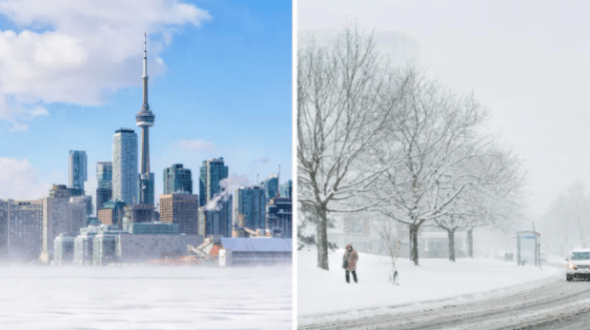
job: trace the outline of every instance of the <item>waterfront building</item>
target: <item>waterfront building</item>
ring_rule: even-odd
[[[74,251],[75,239],[78,233],[60,233],[54,240],[53,244],[54,246],[54,252],[53,265],[61,265],[67,263],[72,263],[74,260]]]
[[[23,201],[8,200],[0,200],[0,259],[4,259],[26,261],[30,261],[38,258],[42,250],[43,210],[43,205],[42,200]]]
[[[221,244],[225,251],[226,266],[248,266],[261,265],[290,264],[292,261],[292,240],[281,238],[268,238],[260,239],[239,237],[237,238],[221,238]]]
[[[68,232],[69,226],[67,221],[68,217],[68,208],[70,193],[65,185],[56,185],[54,184],[47,197],[43,198],[43,220],[42,243],[42,248],[41,261],[48,262],[53,254],[53,240],[61,233]]]

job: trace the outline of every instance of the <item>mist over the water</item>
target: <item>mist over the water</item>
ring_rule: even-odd
[[[80,267],[74,266],[54,267],[30,265],[0,266],[0,323],[10,329],[197,329],[287,328],[291,327],[291,265],[228,268],[179,266],[175,267],[145,266],[141,265],[122,267]]]

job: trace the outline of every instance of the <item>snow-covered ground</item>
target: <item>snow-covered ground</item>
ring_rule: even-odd
[[[0,268],[0,329],[204,329],[290,329],[292,325],[292,277],[291,266],[240,268],[223,268],[184,266],[156,267],[141,266],[135,267],[77,267],[5,266]]]
[[[345,282],[345,272],[341,267],[344,250],[338,250],[329,256],[330,271],[317,269],[317,251],[313,248],[309,250],[298,251],[298,293],[297,297],[298,315],[313,319],[314,315],[342,312],[349,315],[371,308],[399,305],[449,298],[503,288],[555,276],[564,270],[554,267],[544,266],[542,270],[534,266],[518,267],[515,262],[507,262],[491,259],[458,259],[456,263],[443,259],[421,259],[419,267],[414,266],[409,259],[398,259],[397,264],[400,286],[394,286],[389,283],[390,259],[384,256],[378,256],[359,253],[359,260],[357,266],[359,284]]]

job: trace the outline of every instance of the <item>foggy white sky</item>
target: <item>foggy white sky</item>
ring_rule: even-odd
[[[577,179],[590,188],[590,23],[588,17],[590,2],[577,1],[445,1],[341,0],[298,0],[297,31],[331,28],[342,28],[346,19],[355,19],[360,27],[382,31],[400,31],[413,38],[419,43],[419,64],[427,73],[458,92],[473,91],[478,99],[491,110],[490,130],[502,133],[501,142],[521,156],[528,171],[531,193],[531,210],[534,215],[540,215],[554,198]]]

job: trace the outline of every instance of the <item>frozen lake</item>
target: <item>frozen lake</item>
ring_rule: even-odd
[[[290,329],[292,322],[292,277],[291,266],[243,268],[217,268],[186,266],[151,267],[147,266],[125,267],[99,267],[1,266],[0,271],[0,329],[216,329]]]

